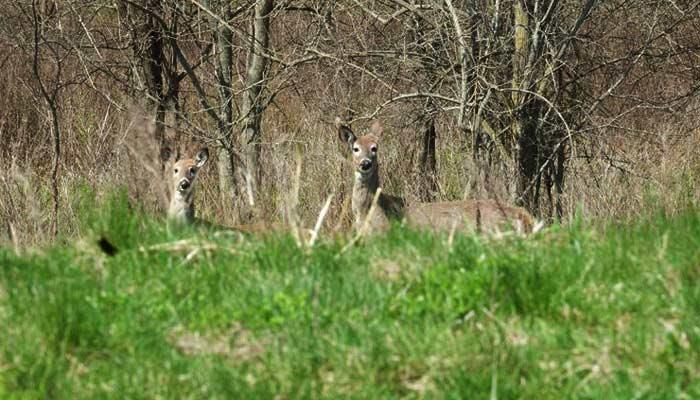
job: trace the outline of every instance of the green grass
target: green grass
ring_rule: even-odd
[[[92,232],[83,239],[15,255],[11,249],[0,249],[0,398],[17,399],[54,398],[172,399],[286,398],[611,399],[700,399],[700,213],[691,210],[675,217],[659,216],[635,224],[594,229],[578,223],[529,238],[493,241],[460,235],[450,246],[449,238],[395,228],[388,234],[359,244],[341,255],[346,239],[328,239],[310,251],[298,248],[291,237],[242,238],[194,228],[175,229],[132,209],[118,196],[99,208],[86,203],[85,210],[83,232]],[[121,250],[113,257],[104,256],[93,243],[102,234]],[[152,248],[184,239],[188,241],[180,248]]]

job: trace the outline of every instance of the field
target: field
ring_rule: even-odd
[[[700,0],[657,2],[641,0],[529,1],[326,1],[32,0],[0,4],[0,237],[0,399],[435,399],[700,399],[700,17]],[[433,233],[410,229],[395,220],[387,234],[359,238],[352,228],[359,202],[379,189],[415,210],[422,203],[469,200],[498,202],[500,214],[521,206],[546,226],[531,236]],[[471,218],[478,229],[488,230],[496,209],[478,206]],[[192,227],[166,222],[167,213],[209,221]],[[238,232],[216,226],[272,225],[280,229]],[[357,180],[357,165],[371,165],[367,179]],[[441,205],[429,216],[454,216]]]
[[[397,225],[387,234],[348,246],[349,237],[323,237],[312,249],[300,247],[290,235],[244,236],[203,228],[174,228],[129,206],[125,196],[117,195],[99,207],[85,199],[81,239],[30,249],[0,249],[0,398],[21,399],[292,398],[690,399],[700,396],[700,213],[692,208],[673,216],[660,213],[643,221],[596,227],[577,219],[566,227],[552,226],[532,237],[491,239],[468,235],[446,236],[410,231]],[[95,243],[103,236],[118,249],[112,257],[105,254]]]

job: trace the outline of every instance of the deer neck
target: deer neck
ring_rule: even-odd
[[[168,212],[169,218],[173,220],[190,224],[190,223],[194,222],[195,209],[193,200],[194,196],[194,192],[190,191],[184,194],[176,190],[171,200]]]
[[[378,167],[369,175],[363,175],[357,172],[355,174],[355,180],[352,197],[352,208],[356,223],[360,224],[365,220],[370,209],[374,198],[380,184],[379,180]],[[381,212],[378,206],[374,212],[375,214]]]

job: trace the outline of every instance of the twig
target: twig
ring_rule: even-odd
[[[366,120],[375,118],[384,108],[393,103],[400,101],[419,98],[432,98],[446,101],[455,104],[461,105],[460,101],[456,99],[436,93],[420,92],[415,92],[413,93],[406,93],[398,95],[387,100],[375,108],[375,110],[370,114],[357,118],[350,122],[355,122],[361,120]]]
[[[8,222],[8,232],[11,238],[11,240],[13,244],[13,249],[16,256],[20,256],[20,250],[19,241],[15,226],[12,222]]]
[[[303,160],[302,156],[301,145],[297,145],[295,148],[295,155],[296,165],[292,183],[292,189],[287,202],[287,216],[289,220],[290,227],[294,236],[296,243],[300,248],[304,242],[299,226],[298,206],[299,198],[299,194],[301,183],[301,177]]]
[[[172,242],[160,243],[146,247],[144,246],[139,247],[139,252],[164,251],[178,253],[187,252],[186,261],[197,255],[195,254],[201,251],[225,251],[232,254],[236,254],[237,251],[229,247],[223,247],[211,242],[196,242],[191,239],[183,239]]]
[[[318,236],[318,233],[326,216],[330,206],[332,200],[334,196],[332,193],[328,197],[323,207],[320,212],[313,230],[311,232],[311,236],[308,243],[308,248],[313,247]]]
[[[458,125],[461,129],[464,125],[464,120],[467,106],[468,88],[468,74],[466,66],[467,62],[467,47],[457,13],[453,5],[451,0],[445,0],[453,25],[459,46],[458,50],[460,70],[460,107],[458,117]]]

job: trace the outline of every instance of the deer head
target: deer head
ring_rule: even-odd
[[[349,126],[343,124],[339,118],[336,118],[335,123],[338,130],[339,139],[343,142],[347,143],[352,153],[352,161],[355,172],[355,176],[356,180],[365,182],[377,177],[378,173],[378,143],[383,129],[379,122],[375,122],[370,129],[370,133],[359,137],[356,136]]]
[[[169,160],[165,165],[171,164],[169,168],[171,177],[169,187],[171,196],[168,217],[172,219],[179,220],[190,223],[194,221],[194,196],[193,196],[196,179],[200,170],[206,163],[209,157],[208,148],[200,148],[194,158],[172,160],[172,151],[166,148],[161,155],[164,160]]]

